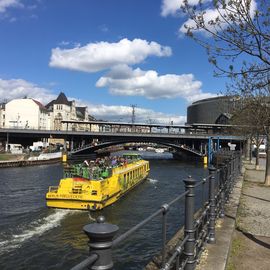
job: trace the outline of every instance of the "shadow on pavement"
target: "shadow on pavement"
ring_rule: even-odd
[[[265,199],[253,196],[248,194],[242,193],[242,195],[253,198],[267,202],[270,202],[270,200]]]
[[[267,243],[257,238],[253,235],[249,233],[245,232],[238,228],[235,229],[240,232],[249,239],[254,242],[261,246],[263,246],[265,248],[270,249],[270,244]]]

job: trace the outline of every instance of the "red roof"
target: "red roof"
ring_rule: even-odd
[[[32,99],[40,108],[41,109],[47,111],[46,107],[41,103],[39,101]]]

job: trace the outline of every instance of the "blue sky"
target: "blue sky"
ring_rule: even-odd
[[[71,99],[76,99],[78,103],[88,105],[90,114],[99,119],[131,121],[131,104],[136,104],[136,122],[154,121],[165,123],[172,121],[176,123],[185,123],[186,107],[195,100],[213,96],[225,91],[225,79],[213,77],[213,68],[208,62],[205,50],[193,41],[183,35],[179,30],[186,18],[179,13],[178,4],[183,0],[90,0],[56,0],[52,1],[38,0],[0,0],[0,97],[1,101],[27,96],[37,99],[45,104],[58,95],[61,90]]]

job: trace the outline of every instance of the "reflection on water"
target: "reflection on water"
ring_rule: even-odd
[[[169,153],[159,154],[163,159],[156,159],[157,155],[152,153],[143,153],[150,161],[151,172],[148,179],[123,198],[113,205],[99,212],[91,213],[91,217],[86,211],[47,209],[45,203],[45,194],[49,185],[57,185],[59,180],[62,176],[62,164],[19,168],[13,168],[1,169],[0,204],[1,219],[0,224],[0,269],[69,269],[86,257],[88,253],[87,238],[81,230],[84,225],[91,222],[100,214],[105,215],[107,222],[118,225],[120,229],[118,234],[123,233],[159,208],[162,204],[171,200],[184,190],[183,179],[190,175],[198,179],[206,175],[207,171],[197,164],[181,163],[172,159]],[[114,252],[115,269],[142,269],[145,264],[159,249],[161,241],[161,217],[157,218],[136,233],[127,241],[119,245]],[[168,218],[168,233],[171,237],[180,225],[183,219],[183,204],[178,203],[175,207],[171,209]]]

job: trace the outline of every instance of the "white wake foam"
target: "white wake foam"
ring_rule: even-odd
[[[10,239],[8,240],[0,241],[0,253],[11,250],[12,249],[20,247],[24,242],[35,236],[39,236],[52,229],[59,226],[60,225],[62,220],[69,214],[73,212],[72,210],[64,210],[56,209],[54,213],[49,215],[49,216],[39,219],[30,223],[21,233],[12,235]]]
[[[158,181],[159,180],[155,179],[148,178],[148,180],[149,182],[154,184],[158,182]]]

